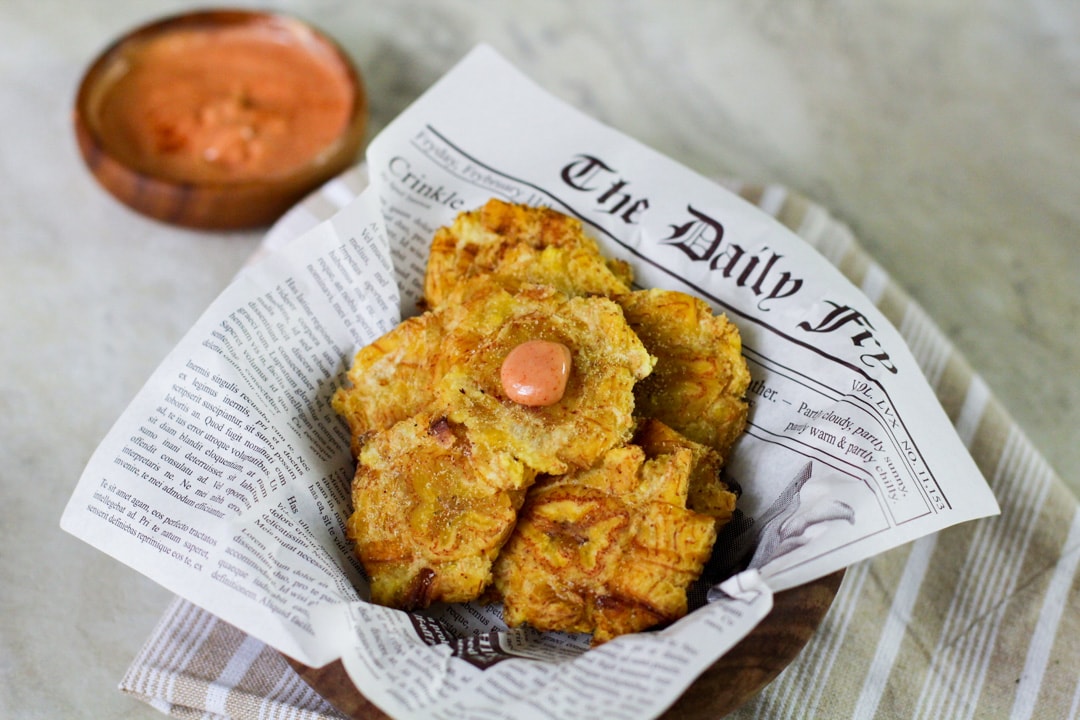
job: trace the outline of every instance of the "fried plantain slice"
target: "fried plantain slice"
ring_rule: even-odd
[[[497,328],[496,317],[471,314],[493,294],[504,292],[500,286],[480,278],[469,283],[474,300],[472,305],[451,304],[407,319],[385,334],[357,352],[346,375],[347,384],[336,391],[331,400],[332,407],[346,422],[350,429],[352,453],[357,456],[366,437],[374,432],[387,429],[397,422],[432,408],[435,400],[435,386],[448,366],[460,360],[459,356],[446,350],[449,343],[465,348],[465,352],[483,337]],[[455,343],[451,343],[452,332],[467,320]]]
[[[462,281],[477,275],[494,274],[507,289],[515,290],[526,284],[543,284],[552,286],[569,295],[608,295],[629,292],[633,273],[627,263],[604,258],[594,240],[586,235],[580,221],[548,208],[511,204],[493,198],[479,209],[459,214],[451,226],[439,228],[433,239],[425,277],[425,305],[434,307],[461,298]]]
[[[591,466],[605,451],[628,440],[634,425],[634,385],[650,372],[654,361],[625,321],[618,305],[602,297],[568,297],[547,286],[528,286],[514,294],[497,287],[492,280],[482,276],[473,281],[487,288],[460,305],[461,319],[443,345],[443,353],[448,359],[446,372],[436,384],[436,404],[451,420],[467,425],[475,442],[505,449],[539,472],[558,473]],[[571,353],[571,369],[561,401],[540,408],[521,405],[509,399],[500,379],[501,363],[514,348],[530,339],[562,343]]]
[[[745,395],[751,378],[742,353],[741,339],[737,328],[723,316],[714,315],[708,305],[700,299],[677,291],[651,289],[628,293],[614,298],[623,309],[626,319],[650,353],[658,358],[654,373],[634,388],[638,416],[657,418],[691,440],[712,447],[725,458],[732,445],[744,430],[748,411]]]
[[[691,450],[682,447],[649,459],[640,446],[626,445],[609,450],[593,468],[564,475],[544,477],[529,490],[515,529],[494,565],[494,591],[504,604],[503,617],[510,627],[527,624],[539,630],[593,633],[594,646],[621,635],[680,618],[687,613],[686,589],[701,573],[716,537],[714,519],[684,508],[693,460]]]
[[[476,599],[493,583],[511,625],[527,623],[539,629],[594,633],[594,643],[676,619],[686,613],[686,588],[702,571],[719,528],[730,519],[736,497],[719,477],[723,459],[745,426],[748,376],[737,329],[702,301],[674,290],[632,291],[629,265],[604,258],[579,221],[551,210],[491,201],[436,232],[425,280],[425,311],[358,352],[348,373],[349,385],[334,394],[333,406],[348,422],[357,462],[348,532],[370,578],[373,602],[406,609]],[[571,359],[565,390],[550,403],[532,403],[503,389],[502,364],[515,348],[535,339],[563,345]]]
[[[362,448],[352,486],[353,510],[346,528],[371,582],[371,596],[375,603],[408,610],[426,607],[434,602],[466,602],[479,596],[491,581],[491,565],[513,528],[517,511],[536,474],[507,453],[472,443],[465,428],[440,417],[420,414],[371,435]]]
[[[330,401],[333,409],[344,418],[350,429],[351,447],[354,457],[359,455],[363,442],[371,433],[388,428],[428,407],[433,399],[433,387],[445,332],[441,319],[430,312],[404,320],[392,330],[358,351],[347,374],[348,385],[337,390]]]
[[[641,446],[649,458],[672,453],[682,449],[689,450],[692,458],[686,506],[695,512],[713,517],[718,531],[732,519],[738,497],[721,478],[722,458],[716,451],[709,447],[688,439],[658,420],[651,418],[642,421],[635,433],[633,443]]]

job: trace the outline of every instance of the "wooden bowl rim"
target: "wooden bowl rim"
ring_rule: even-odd
[[[129,184],[140,189],[150,188],[159,196],[172,192],[180,196],[199,194],[215,198],[217,205],[226,206],[233,196],[237,202],[249,202],[251,198],[268,198],[277,210],[251,226],[267,224],[324,182],[339,174],[355,161],[363,144],[368,118],[368,96],[363,78],[355,62],[335,39],[308,21],[280,11],[224,8],[206,8],[170,15],[138,26],[109,43],[91,62],[80,80],[74,101],[72,120],[82,158],[97,180],[116,197],[133,209],[176,224],[188,224],[183,217],[169,218],[148,210],[145,192],[125,193],[116,186],[126,177]],[[352,96],[352,105],[347,124],[335,140],[310,159],[292,169],[277,174],[233,180],[191,181],[147,171],[112,153],[93,114],[94,93],[111,66],[131,45],[180,28],[223,27],[267,23],[276,26],[302,29],[340,70]],[[210,219],[195,224],[205,227],[219,227]],[[103,163],[109,166],[104,172],[99,168]]]

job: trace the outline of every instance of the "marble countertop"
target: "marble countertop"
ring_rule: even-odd
[[[475,44],[487,41],[544,87],[577,107],[703,173],[780,183],[828,207],[941,327],[1073,490],[1080,493],[1080,332],[1080,171],[1080,7],[1050,0],[982,0],[954,5],[915,1],[866,4],[799,1],[768,7],[744,3],[548,2],[514,6],[496,2],[294,0],[268,3],[326,28],[358,62],[371,93],[372,133],[383,126]],[[157,711],[117,692],[117,682],[166,606],[170,594],[58,529],[60,513],[91,452],[152,370],[256,247],[260,233],[198,233],[135,216],[100,189],[80,162],[71,129],[71,104],[81,74],[94,55],[126,29],[186,6],[179,2],[8,0],[0,8],[0,165],[4,186],[0,194],[0,430],[2,519],[0,523],[0,716],[26,718],[159,718]]]

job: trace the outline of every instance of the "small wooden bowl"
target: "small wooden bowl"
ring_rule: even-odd
[[[235,10],[204,10],[171,17],[135,29],[108,47],[90,66],[79,86],[72,121],[82,157],[97,180],[117,199],[139,212],[164,222],[202,229],[237,229],[267,226],[308,193],[355,162],[364,138],[368,114],[367,96],[359,72],[344,51],[330,38],[295,18],[275,13]],[[325,143],[299,151],[289,139],[292,157],[273,166],[253,166],[232,176],[221,171],[221,162],[204,173],[181,172],[161,161],[166,153],[177,152],[176,146],[196,147],[177,127],[205,129],[215,122],[219,138],[222,123],[228,122],[230,158],[264,157],[276,151],[283,158],[282,144],[274,145],[272,138],[314,137],[314,133],[289,135],[282,124],[301,115],[275,115],[272,128],[276,134],[255,135],[262,129],[238,116],[254,117],[260,101],[239,79],[232,84],[238,92],[231,108],[221,104],[189,108],[170,94],[176,86],[170,82],[148,83],[139,87],[154,94],[155,101],[147,103],[147,127],[141,129],[132,121],[117,133],[117,122],[107,120],[109,108],[130,108],[134,103],[109,100],[119,83],[130,81],[131,68],[146,60],[135,55],[165,37],[223,34],[266,37],[266,52],[276,52],[270,45],[291,44],[290,57],[303,59],[303,68],[318,68],[319,75],[296,85],[297,92],[291,95],[272,84],[278,109],[294,102],[297,109],[310,108],[311,90],[331,98],[339,110]],[[166,125],[157,114],[162,105],[185,110],[179,122],[175,112]],[[223,156],[214,148],[190,152],[208,162]],[[271,55],[255,51],[250,57],[255,66]],[[243,144],[255,136],[263,145]]]
[[[773,610],[750,634],[719,659],[695,680],[681,697],[661,716],[662,720],[717,720],[734,711],[754,697],[794,660],[821,624],[838,591],[845,572],[841,570],[816,581],[775,594]],[[320,668],[311,668],[290,658],[284,657],[303,680],[350,720],[391,720],[388,716],[356,689],[339,660]]]

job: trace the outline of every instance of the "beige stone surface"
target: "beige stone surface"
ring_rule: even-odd
[[[296,0],[274,3],[329,30],[359,63],[371,93],[374,131],[381,127],[479,41],[490,43],[553,94],[705,174],[783,184],[828,207],[944,330],[1069,485],[1080,492],[1080,169],[1080,6],[1063,0],[1018,0],[745,3],[725,2],[465,2]],[[169,593],[58,530],[59,516],[88,456],[151,371],[255,248],[259,234],[194,233],[145,220],[116,203],[95,184],[78,159],[70,124],[71,101],[85,65],[114,37],[135,25],[185,6],[180,2],[5,0],[0,10],[0,325],[0,718],[153,718],[158,712],[116,692],[116,683],[164,608]]]

